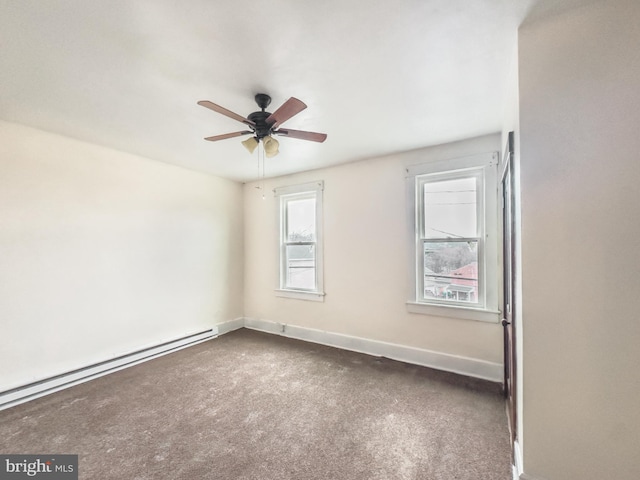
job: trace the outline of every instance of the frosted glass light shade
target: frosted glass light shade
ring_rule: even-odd
[[[241,142],[244,147],[252,154],[255,150],[258,145],[258,141],[255,137],[251,137]]]
[[[262,139],[265,152],[267,157],[273,157],[279,153],[278,147],[279,149],[279,143],[274,137],[268,136]]]

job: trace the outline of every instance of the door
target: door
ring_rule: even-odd
[[[507,411],[508,411],[512,445],[518,439],[517,424],[517,397],[516,368],[517,364],[516,351],[516,325],[514,321],[515,308],[514,304],[515,268],[515,257],[514,250],[515,246],[514,177],[513,166],[514,134],[510,131],[504,155],[502,179],[503,231],[503,315],[502,324],[504,328],[504,380],[505,394],[508,404]]]

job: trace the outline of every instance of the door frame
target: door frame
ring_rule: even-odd
[[[517,345],[516,341],[517,329],[515,319],[515,285],[516,263],[515,251],[516,245],[515,231],[516,227],[515,216],[515,177],[513,165],[514,147],[514,132],[510,131],[508,135],[507,141],[503,155],[501,182],[502,210],[503,279],[503,292],[502,321],[504,336],[504,393],[506,398],[513,456],[513,446],[518,439],[517,420]]]

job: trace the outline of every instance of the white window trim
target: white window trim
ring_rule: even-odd
[[[410,288],[407,310],[411,313],[497,323],[501,320],[498,307],[500,290],[499,275],[500,266],[499,262],[498,195],[497,166],[500,158],[497,151],[473,156],[411,166],[406,169],[408,216],[408,224],[411,231],[408,237],[411,243],[409,250],[409,275],[408,284]],[[482,215],[484,219],[484,256],[482,276],[484,295],[484,300],[481,306],[473,305],[448,304],[424,301],[418,291],[421,260],[418,253],[419,234],[418,189],[419,177],[423,175],[451,172],[482,168],[484,180],[483,210]],[[496,212],[490,215],[486,212]]]
[[[277,210],[279,229],[278,252],[278,269],[277,286],[275,290],[275,295],[280,297],[323,302],[325,294],[324,292],[323,255],[323,199],[324,181],[317,181],[308,183],[296,185],[280,187],[273,189],[274,194],[278,199],[278,212]],[[284,206],[283,197],[303,194],[305,193],[312,193],[316,199],[316,267],[316,290],[300,290],[283,288],[283,260],[283,239],[285,234],[284,215]]]

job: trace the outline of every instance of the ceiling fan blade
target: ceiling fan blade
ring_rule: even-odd
[[[255,126],[255,123],[248,119],[225,108],[206,100],[196,102],[202,106],[233,119],[251,126]]]
[[[289,129],[279,129],[279,130],[272,132],[278,135],[281,135],[294,138],[313,141],[321,143],[325,141],[327,137],[327,134],[321,133],[312,132],[295,130]]]
[[[265,120],[266,122],[272,125],[272,128],[277,128],[277,126],[283,123],[306,108],[308,106],[298,99],[293,97],[291,97]]]
[[[237,137],[244,135],[251,134],[254,132],[250,131],[238,131],[240,132],[236,132],[218,135],[214,136],[206,137],[205,140],[211,141],[215,141],[222,140],[230,138]]]

